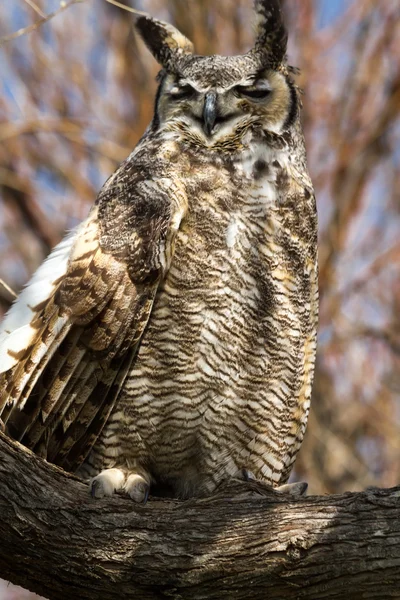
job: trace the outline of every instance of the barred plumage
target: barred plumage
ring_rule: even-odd
[[[300,99],[286,62],[286,36],[278,0],[256,0],[259,32],[254,49],[240,57],[196,56],[189,41],[171,26],[138,12],[136,28],[163,67],[153,122],[132,154],[106,182],[86,222],[60,244],[33,279],[4,320],[0,342],[0,408],[8,433],[52,462],[92,479],[92,495],[101,496],[122,489],[138,501],[146,500],[150,484],[165,484],[181,497],[211,493],[222,480],[244,472],[277,486],[286,482],[303,437],[307,419],[314,365],[318,306],[316,209],[312,185],[306,169],[304,144],[299,117]]]

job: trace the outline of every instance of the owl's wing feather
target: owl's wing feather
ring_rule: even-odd
[[[10,435],[49,460],[72,470],[82,462],[99,434],[113,407],[149,317],[157,288],[171,262],[175,235],[185,210],[179,202],[172,202],[165,190],[151,186],[152,198],[148,198],[148,187],[142,182],[137,187],[137,198],[132,199],[132,189],[129,203],[121,203],[112,186],[103,194],[87,220],[58,246],[37,272],[6,317],[0,333],[0,415]]]

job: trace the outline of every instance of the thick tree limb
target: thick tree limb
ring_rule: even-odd
[[[326,497],[309,497],[297,499],[271,492],[264,486],[255,482],[232,482],[212,498],[184,502],[152,499],[144,506],[135,505],[124,497],[92,501],[85,485],[74,477],[46,463],[0,433],[0,576],[54,600],[70,598],[108,600],[116,598],[141,600],[166,598],[185,599],[321,599],[400,598],[400,488]]]

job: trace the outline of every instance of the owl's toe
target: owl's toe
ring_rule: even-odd
[[[150,488],[150,483],[141,475],[135,473],[131,473],[127,478],[124,488],[125,492],[136,502],[145,504],[148,499]]]
[[[280,486],[272,488],[274,492],[275,491],[280,493],[289,494],[295,496],[302,496],[306,495],[307,490],[308,486],[307,482],[295,482],[293,483],[284,484]],[[237,474],[236,477],[247,482],[250,481],[256,481],[256,478],[252,472],[246,468],[242,468]]]
[[[90,493],[93,498],[101,498],[114,495],[113,493],[123,488],[125,480],[125,474],[119,469],[113,468],[104,470],[90,481]]]
[[[293,483],[285,484],[275,488],[275,491],[282,493],[290,494],[294,496],[302,496],[306,495],[308,484],[307,482],[295,482]]]

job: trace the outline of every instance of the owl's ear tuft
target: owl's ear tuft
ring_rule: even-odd
[[[168,71],[173,71],[176,69],[180,59],[186,55],[192,54],[194,50],[192,42],[183,35],[173,26],[167,23],[153,18],[147,14],[138,12],[135,18],[135,27],[156,60]]]
[[[261,63],[273,66],[278,66],[286,61],[287,39],[287,31],[284,23],[281,5],[281,0],[255,0],[256,24],[256,41],[252,53],[257,55]]]

